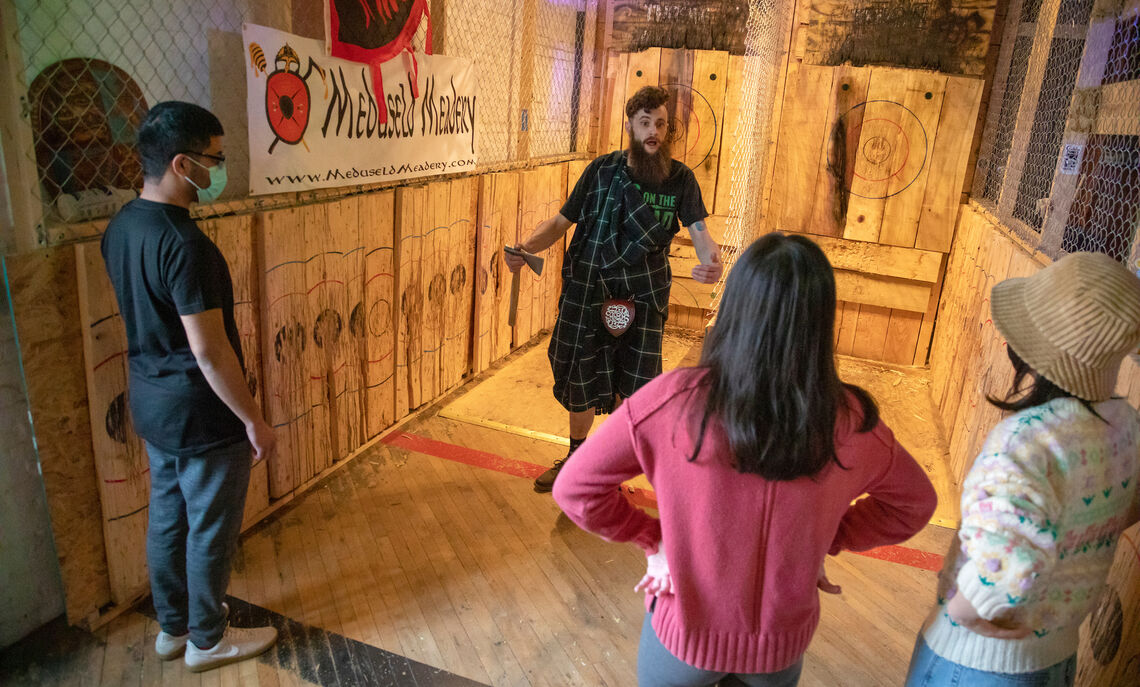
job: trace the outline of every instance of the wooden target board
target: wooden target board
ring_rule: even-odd
[[[394,254],[394,219],[395,191],[388,190],[361,196],[359,214],[361,243],[364,249],[363,322],[364,335],[363,356],[363,374],[367,435],[370,439],[399,419],[395,412],[395,356],[396,324],[394,304],[395,275]]]
[[[261,312],[264,324],[262,335],[265,387],[264,403],[267,422],[275,429],[278,441],[276,455],[268,466],[270,495],[274,498],[286,496],[315,472],[313,411],[309,393],[310,384],[306,351],[309,347],[310,325],[315,314],[310,306],[306,262],[308,255],[304,239],[304,208],[291,208],[267,212],[263,215],[261,240],[262,266]]]
[[[254,215],[241,215],[199,222],[200,228],[216,244],[227,263],[233,286],[234,309],[233,313],[239,336],[247,384],[259,408],[263,406],[263,379],[261,359],[261,334],[259,288],[259,278],[254,241]],[[243,522],[248,525],[269,505],[267,462],[260,461],[252,467]]]
[[[146,590],[148,583],[145,546],[149,496],[149,463],[144,445],[132,428],[129,409],[128,389],[127,338],[113,289],[105,269],[98,242],[76,244],[78,290],[94,457],[102,510],[103,526],[112,599],[117,604],[129,603]]]
[[[521,270],[519,299],[513,338],[514,345],[518,346],[530,340],[542,330],[552,327],[556,318],[557,303],[561,288],[561,271],[564,249],[557,241],[554,246],[541,254],[545,261],[542,276],[536,275],[529,269]],[[516,243],[530,235],[540,223],[557,214],[565,200],[565,164],[540,167],[520,172],[520,197]]]
[[[511,276],[503,260],[503,246],[516,244],[519,200],[519,172],[502,172],[480,176],[474,303],[473,371],[477,373],[486,369],[492,363],[510,353],[512,332],[509,323],[509,297]]]

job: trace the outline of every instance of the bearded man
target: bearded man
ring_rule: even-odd
[[[565,255],[559,310],[548,351],[554,378],[554,395],[569,413],[570,449],[566,459],[558,460],[533,483],[536,492],[549,493],[561,468],[589,433],[595,415],[606,414],[662,371],[661,349],[672,278],[667,256],[670,243],[682,224],[687,227],[701,263],[692,270],[694,280],[714,284],[721,276],[719,248],[709,235],[703,220],[708,216],[698,183],[689,167],[671,157],[669,141],[668,91],[647,85],[626,102],[628,147],[599,157],[587,167],[559,213],[541,223],[517,248],[535,254],[558,242],[572,225],[578,225]],[[617,336],[603,324],[603,306],[612,299],[632,303],[633,314],[627,330]],[[511,271],[519,271],[524,258],[505,252],[504,258]]]

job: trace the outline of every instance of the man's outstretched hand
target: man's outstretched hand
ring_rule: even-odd
[[[700,263],[692,269],[692,276],[695,281],[706,284],[712,284],[717,282],[720,278],[723,271],[723,267],[720,261],[719,254],[714,252],[711,256],[711,262],[708,264]]]

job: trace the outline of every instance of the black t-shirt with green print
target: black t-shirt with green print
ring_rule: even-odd
[[[676,160],[672,160],[672,169],[665,181],[658,185],[636,182],[642,193],[644,201],[654,210],[663,227],[675,233],[683,226],[687,227],[708,216],[702,197],[700,188],[692,171],[684,164]],[[584,173],[559,213],[571,222],[576,223],[580,220],[583,207],[592,183],[583,183],[587,175]]]

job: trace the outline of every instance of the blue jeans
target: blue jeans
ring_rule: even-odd
[[[150,499],[147,541],[147,556],[153,601],[160,627],[171,635],[190,634],[190,641],[200,648],[211,648],[221,639],[226,623],[221,607],[229,581],[231,561],[240,531],[252,460],[250,443],[242,442],[193,456],[174,456],[147,444],[150,467]]]
[[[719,684],[723,687],[734,687],[742,685],[749,687],[796,687],[802,668],[802,659],[792,666],[776,673],[734,675],[700,669],[683,662],[668,651],[660,641],[651,625],[651,613],[646,613],[643,623],[638,656],[638,683],[640,687],[706,687]]]
[[[929,648],[920,633],[917,639],[908,670],[905,687],[1011,687],[1070,687],[1074,684],[1077,660],[1075,655],[1050,667],[1028,673],[999,673],[968,668],[943,658]]]

